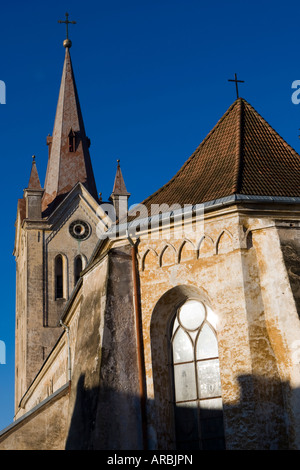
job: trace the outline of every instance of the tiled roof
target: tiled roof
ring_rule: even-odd
[[[246,100],[239,98],[231,106],[195,151],[171,180],[143,202],[149,208],[151,204],[166,204],[170,205],[199,204],[235,194],[261,196],[300,197],[300,157],[259,114]]]

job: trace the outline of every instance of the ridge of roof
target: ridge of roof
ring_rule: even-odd
[[[243,99],[239,99],[237,100],[240,105],[239,114],[238,130],[237,149],[237,153],[235,161],[235,165],[234,176],[235,181],[234,182],[233,193],[237,193],[239,188],[239,183],[241,176],[242,161],[243,155],[242,141],[243,139],[243,115],[244,103]]]

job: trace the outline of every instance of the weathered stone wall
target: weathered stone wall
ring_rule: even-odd
[[[16,253],[16,320],[15,343],[15,410],[17,409],[19,401],[26,389],[26,343],[27,339],[26,322],[26,308],[27,290],[26,286],[27,280],[27,272],[26,255],[27,251],[26,242],[26,236],[23,230],[19,229],[16,234],[17,242],[16,241],[17,248]]]
[[[168,364],[168,325],[178,303],[186,298],[197,298],[207,303],[218,317],[217,330],[218,337],[225,424],[226,445],[228,449],[271,449],[288,448],[289,444],[285,404],[292,386],[289,355],[282,357],[276,345],[284,334],[278,329],[276,343],[270,329],[273,311],[266,311],[274,294],[274,287],[285,282],[285,269],[278,241],[271,239],[267,228],[265,243],[260,242],[264,226],[274,225],[269,219],[256,221],[231,210],[226,214],[215,215],[205,220],[205,237],[197,232],[188,239],[164,238],[163,231],[160,239],[141,239],[139,246],[141,298],[143,321],[143,336],[145,352],[148,410],[148,432],[152,448],[171,448],[174,444],[174,421]],[[268,277],[273,285],[264,286],[264,268],[270,257],[276,259],[276,271]],[[299,320],[290,316],[291,324],[281,326],[290,330],[299,329]],[[290,372],[281,373],[285,367]],[[287,285],[287,294],[291,296]]]
[[[300,449],[300,370],[299,366],[300,336],[300,328],[299,315],[297,310],[298,298],[291,277],[290,266],[283,243],[287,246],[297,245],[296,234],[291,222],[291,228],[282,228],[282,223],[274,222],[274,226],[259,230],[255,233],[254,242],[258,255],[258,263],[259,267],[265,318],[269,337],[276,357],[277,365],[282,383],[285,383],[284,392],[285,409],[287,417],[290,449]]]
[[[67,204],[60,206],[52,216],[52,220],[33,220],[25,219],[21,225],[20,212],[17,219],[15,253],[17,269],[16,284],[16,362],[15,407],[17,411],[20,400],[30,385],[54,346],[61,333],[59,320],[75,284],[74,261],[76,256],[80,254],[83,259],[83,268],[91,255],[98,240],[96,232],[96,226],[99,219],[96,214],[97,203],[87,193],[84,189],[78,187]],[[55,299],[54,259],[58,254],[62,254],[64,261],[64,278],[65,290],[63,299]],[[76,219],[86,220],[91,228],[90,236],[84,240],[75,240],[69,233],[69,224]]]
[[[1,434],[0,435],[0,450],[63,450],[65,447],[68,404],[69,397],[65,390],[49,401],[47,400],[38,407],[34,409]]]
[[[282,221],[278,229],[281,245],[283,256],[288,274],[291,287],[295,301],[299,317],[300,319],[300,222],[292,220],[293,221],[282,223]]]
[[[150,449],[173,449],[175,440],[172,383],[170,375],[169,326],[178,304],[188,298],[200,299],[215,312],[220,362],[226,445],[226,449],[300,449],[300,391],[299,348],[300,329],[297,279],[299,240],[295,227],[279,224],[273,218],[232,208],[206,215],[204,233],[191,232],[189,237],[167,236],[162,229],[160,237],[152,238],[141,235],[138,244],[138,267],[143,345],[142,352],[145,363],[145,375],[148,445]],[[135,318],[132,261],[130,245],[124,240],[113,243],[85,273],[82,285],[65,315],[64,322],[68,325],[70,334],[72,378],[70,398],[66,419],[65,449],[143,449],[140,386],[138,378],[137,341]],[[58,387],[61,382],[60,368],[67,374],[66,333],[61,339],[63,346],[60,354],[41,371],[40,380],[27,403],[26,411],[36,404],[35,397],[45,398],[46,382],[55,378]],[[26,445],[24,434],[22,444],[14,442],[12,434],[2,438],[2,446]],[[48,424],[45,420],[39,422],[43,429],[41,441],[43,446],[50,446],[43,436]]]
[[[74,262],[77,255],[81,254],[86,263],[88,261],[98,241],[96,233],[95,214],[87,212],[83,203],[78,204],[78,201],[73,201],[73,204],[63,213],[61,218],[55,223],[52,231],[47,234],[45,242],[45,256],[44,263],[45,277],[47,281],[45,296],[45,318],[47,326],[52,327],[57,326],[65,305],[75,286],[75,281]],[[55,259],[60,253],[63,257],[64,291],[64,299],[55,299]],[[91,235],[86,239],[82,240],[78,240],[72,237],[69,232],[69,227],[72,222],[79,219],[88,222],[91,228]]]
[[[81,312],[78,323],[77,338],[76,342],[69,415],[69,428],[66,449],[141,449],[140,414],[140,404],[138,394],[135,329],[132,293],[132,280],[131,257],[126,247],[118,247],[110,251],[99,264],[85,275],[83,284]]]
[[[67,368],[67,340],[65,336],[63,336],[54,351],[52,355],[48,358],[40,372],[34,381],[28,389],[18,405],[15,416],[15,420],[27,413],[62,387],[68,383]]]
[[[20,244],[16,252],[17,277],[16,292],[16,389],[15,403],[17,407],[20,400],[34,378],[54,344],[57,337],[52,330],[44,331],[43,314],[43,289],[44,285],[43,274],[43,229],[38,222],[25,221],[24,228],[19,229]]]

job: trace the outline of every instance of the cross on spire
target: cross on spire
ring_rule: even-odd
[[[237,75],[235,72],[235,79],[228,79],[229,82],[235,82],[236,86],[236,90],[237,98],[239,98],[238,87],[238,83],[244,83],[244,81],[240,80],[237,79]]]
[[[68,33],[68,25],[71,24],[76,24],[76,21],[68,21],[69,15],[68,13],[65,13],[66,20],[65,21],[59,20],[58,19],[58,23],[61,23],[66,24],[66,40],[64,42],[64,46],[67,47],[71,47],[71,41],[69,40]]]

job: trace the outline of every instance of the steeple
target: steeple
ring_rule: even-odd
[[[16,410],[22,411],[19,405],[21,399],[52,349],[61,333],[59,321],[71,294],[77,283],[79,274],[89,260],[98,241],[97,227],[99,219],[97,212],[99,201],[89,153],[89,141],[86,135],[75,82],[70,55],[71,42],[68,36],[64,41],[65,57],[53,131],[53,135],[47,138],[49,153],[45,184],[43,189],[38,175],[36,160],[33,156],[29,180],[23,192],[23,198],[18,200],[14,254],[16,258],[16,389]],[[61,210],[54,212],[61,202]],[[70,24],[67,16],[66,27]]]
[[[86,135],[76,87],[70,54],[71,40],[64,40],[65,53],[65,57],[60,88],[52,137],[48,135],[47,142],[49,146],[49,157],[45,182],[45,191],[43,199],[43,210],[55,205],[54,201],[59,202],[79,181],[83,184],[94,198],[98,200],[96,186],[89,151],[90,142]]]

